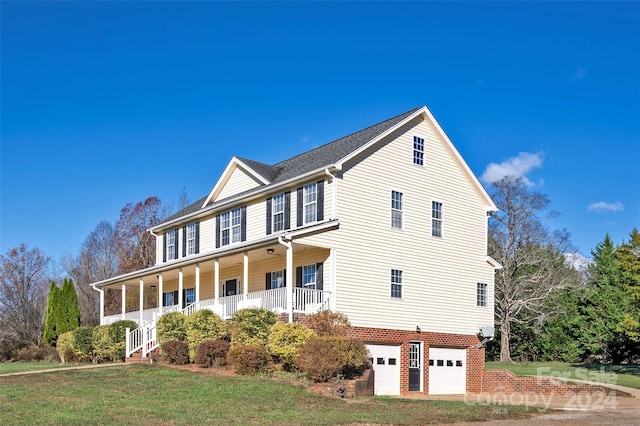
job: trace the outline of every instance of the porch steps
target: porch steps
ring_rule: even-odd
[[[153,352],[149,354],[150,356],[143,357],[142,354],[142,350],[140,349],[132,354],[128,357],[126,357],[125,362],[129,364],[141,364],[152,363],[153,361],[154,356],[154,352]]]

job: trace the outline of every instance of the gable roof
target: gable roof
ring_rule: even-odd
[[[188,216],[210,206],[214,206],[219,202],[209,203],[220,190],[221,184],[239,164],[251,174],[263,182],[264,188],[300,177],[311,172],[342,164],[375,143],[389,133],[414,118],[423,114],[431,120],[445,141],[452,148],[454,153],[462,163],[465,169],[479,188],[481,193],[486,198],[489,209],[497,209],[491,199],[452,143],[425,105],[411,110],[341,138],[272,165],[267,164],[244,158],[233,157],[210,193],[191,205],[168,218],[154,228],[161,228],[165,225],[183,216]]]

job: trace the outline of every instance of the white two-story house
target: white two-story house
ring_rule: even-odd
[[[169,310],[182,310],[187,314],[206,307],[228,320],[238,309],[258,307],[274,310],[285,321],[304,321],[304,315],[327,309],[346,314],[352,325],[352,333],[366,343],[373,361],[377,394],[480,392],[484,360],[483,337],[494,323],[494,271],[500,266],[487,255],[487,219],[497,208],[426,106],[420,107],[273,165],[233,157],[208,195],[149,231],[157,238],[157,260],[155,266],[93,284],[101,295],[101,322],[105,324],[124,318],[135,319],[142,327],[128,337],[129,352],[141,349],[146,353],[154,342],[155,318]],[[160,305],[146,310],[141,299],[140,311],[126,313],[125,300],[127,292],[157,292]],[[104,316],[104,288],[122,289],[122,313]]]

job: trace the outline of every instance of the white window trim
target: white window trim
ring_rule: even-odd
[[[444,235],[444,203],[440,201],[436,200],[431,200],[431,237],[436,238],[442,239]],[[440,218],[434,217],[434,208],[433,203],[440,203],[440,208],[439,212],[440,214]],[[438,221],[440,224],[440,235],[434,235],[434,229],[435,229],[433,225],[434,221]]]
[[[316,263],[312,264],[303,265],[302,268],[302,288],[309,289],[316,289],[317,281],[317,267]],[[307,283],[306,285],[305,283],[305,277],[307,276],[305,273],[306,268],[313,268],[313,284],[311,285]]]
[[[481,308],[487,308],[488,306],[488,285],[487,283],[477,282],[476,285],[476,307]],[[478,296],[482,296],[482,304],[478,303],[480,302],[480,297]],[[480,291],[481,287],[482,289],[482,294]]]
[[[167,230],[166,249],[165,247],[166,253],[166,257],[167,261],[175,260],[176,259],[175,255],[176,251],[175,245],[176,246],[178,238],[178,229],[173,229],[168,231]],[[173,238],[173,244],[171,239]]]
[[[227,246],[241,242],[242,236],[242,211],[241,206],[233,209],[223,212],[220,217],[220,246]],[[234,212],[238,212],[239,223],[234,225],[233,221],[234,217]],[[225,243],[224,240],[224,232],[225,230],[229,232],[228,237],[229,241]],[[225,226],[225,220],[228,220],[228,225]],[[239,232],[237,234],[233,231],[237,230]],[[225,219],[225,216],[228,216],[228,219]],[[234,236],[238,238],[236,240]]]
[[[404,230],[404,203],[405,205],[404,198],[404,194],[403,192],[392,189],[391,192],[391,229],[398,230]],[[394,208],[394,193],[400,194],[400,209]],[[399,215],[400,226],[395,226],[394,219],[394,212],[397,212]]]
[[[402,269],[391,268],[390,272],[389,281],[390,285],[389,290],[389,296],[391,300],[402,300],[404,294],[403,290],[404,282],[404,273]],[[399,290],[400,296],[394,296],[394,285],[398,286]],[[399,282],[394,280],[394,271],[398,272],[400,273],[395,275],[395,279],[399,278]]]
[[[186,226],[186,244],[187,248],[186,249],[186,253],[188,256],[191,255],[196,254],[196,223],[191,223]],[[192,236],[189,235],[192,234]]]
[[[273,271],[271,273],[271,278],[270,289],[273,289],[282,288],[286,285],[284,285],[285,276],[285,272],[284,268],[279,270]],[[281,274],[282,282],[282,286],[278,286],[277,284],[278,284],[277,280],[278,276],[274,274]],[[275,288],[274,286],[274,281],[276,284]]]
[[[308,184],[304,185],[302,193],[303,199],[302,206],[303,224],[307,224],[312,223],[317,221],[318,186],[316,181]],[[314,189],[315,197],[313,202],[307,202],[308,191],[312,188]],[[308,216],[312,216],[312,219],[308,218]],[[306,213],[309,212],[309,214]]]
[[[272,197],[271,206],[272,210],[271,215],[271,232],[279,232],[285,229],[285,193],[283,192]],[[275,200],[281,196],[282,201],[281,206],[281,210],[275,210],[279,203]],[[277,220],[277,215],[281,215],[281,225],[280,229],[276,226]]]
[[[425,138],[420,136],[414,135],[413,134],[412,145],[412,164],[419,167],[424,167],[425,145]],[[416,138],[417,138],[421,139],[422,143],[422,150],[416,149],[415,143],[416,145]],[[422,154],[421,159],[421,164],[420,164],[416,162],[416,153],[418,153]]]

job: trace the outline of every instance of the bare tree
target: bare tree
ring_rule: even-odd
[[[576,272],[565,264],[564,254],[570,249],[568,232],[564,231],[550,232],[544,224],[545,221],[555,216],[555,212],[549,210],[550,202],[546,195],[528,190],[522,179],[518,177],[508,176],[493,184],[495,190],[492,196],[500,211],[493,215],[489,227],[489,254],[504,266],[496,275],[496,297],[495,301],[496,319],[500,327],[501,336],[500,361],[511,361],[510,341],[511,337],[511,325],[515,322],[524,322],[533,320],[544,321],[549,312],[548,297],[553,293],[565,288],[579,284],[580,280]]]
[[[114,226],[107,221],[101,221],[87,237],[81,246],[79,253],[76,257],[67,256],[62,262],[69,275],[73,278],[76,287],[83,326],[93,326],[99,324],[99,294],[91,288],[90,284],[116,276],[118,272],[118,250],[114,236]],[[120,302],[119,294],[111,294],[107,291],[105,302],[107,311],[117,310]]]
[[[39,345],[42,341],[47,294],[49,283],[49,275],[50,258],[44,255],[38,248],[28,249],[27,244],[22,244],[18,248],[9,249],[5,255],[0,256],[0,328],[5,333],[17,339],[23,343],[31,343]]]
[[[118,259],[119,273],[126,273],[149,267],[155,264],[155,237],[149,233],[148,229],[160,223],[166,212],[159,198],[154,196],[135,204],[130,203],[123,207],[115,227],[115,237],[119,255]]]

